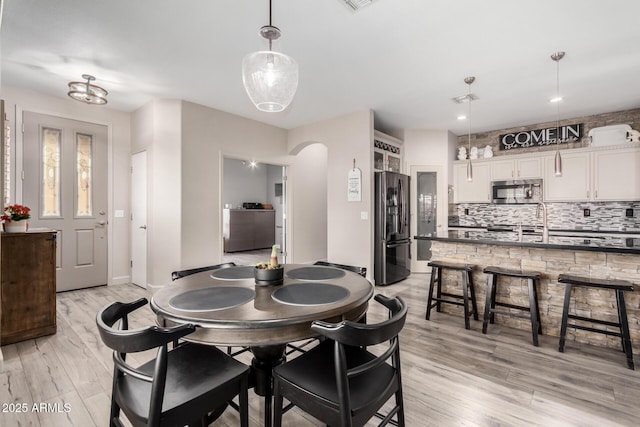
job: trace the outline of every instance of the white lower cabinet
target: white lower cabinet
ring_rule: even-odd
[[[453,168],[454,176],[454,203],[491,203],[490,190],[490,164],[485,161],[483,162],[472,162],[473,174],[473,181],[467,181],[467,162],[454,164]]]

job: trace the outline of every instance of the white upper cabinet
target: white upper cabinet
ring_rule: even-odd
[[[467,181],[467,162],[455,163],[453,167],[454,177],[454,203],[490,203],[490,163],[487,161],[472,161],[473,177],[472,181]]]
[[[376,130],[374,133],[374,151],[373,155],[375,171],[388,171],[402,173],[403,154],[402,149],[402,141]]]
[[[491,163],[491,181],[501,180],[519,179],[542,178],[542,173],[541,160],[539,154],[534,157],[523,157],[515,159],[507,159],[493,160]]]
[[[573,152],[566,150],[561,151],[563,171],[562,177],[556,177],[554,173],[554,155],[545,156],[544,199],[548,201],[633,201],[640,200],[640,147],[605,149],[587,151]]]
[[[544,157],[544,180],[543,184],[544,188],[543,197],[545,201],[582,201],[590,199],[590,167],[590,153],[586,152],[572,153],[567,150],[561,151],[562,165],[562,176],[555,176],[555,153]]]
[[[466,181],[466,161],[456,161],[453,166],[454,176],[454,203],[491,203],[491,181],[543,178],[543,200],[553,202],[640,201],[640,144],[627,144],[622,146],[572,149],[561,150],[562,168],[562,176],[555,176],[555,151],[548,151],[531,155],[513,155],[473,161],[473,172],[474,178],[472,182]]]
[[[640,147],[633,147],[624,149],[597,151],[592,153],[593,159],[593,190],[592,199],[598,201],[633,201],[640,200]]]

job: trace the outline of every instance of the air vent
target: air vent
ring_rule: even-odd
[[[479,99],[476,95],[471,93],[472,94],[467,94],[459,96],[452,98],[453,101],[458,104],[466,103],[472,101]]]
[[[351,10],[355,12],[364,7],[372,3],[373,0],[339,0],[343,3]]]

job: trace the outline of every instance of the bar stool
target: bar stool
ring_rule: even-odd
[[[563,311],[559,344],[559,351],[564,353],[564,348],[567,325],[571,326],[577,329],[598,333],[620,337],[622,342],[622,349],[625,353],[628,368],[635,369],[634,366],[631,342],[627,317],[624,295],[624,291],[633,291],[634,287],[630,282],[623,280],[611,280],[581,277],[570,275],[560,274],[557,281],[566,285]],[[616,297],[618,316],[618,323],[612,322],[569,314],[570,297],[573,286],[581,286],[595,288],[614,290]],[[610,326],[619,328],[620,332],[616,332],[573,324],[568,325],[568,319],[572,319]]]
[[[495,313],[508,316],[530,319],[532,332],[533,345],[538,347],[538,334],[542,334],[538,304],[537,285],[540,279],[541,273],[506,269],[494,266],[489,266],[482,271],[488,275],[488,281],[486,295],[486,301],[484,313],[482,333],[486,335],[487,331],[488,323],[494,324],[494,317]],[[529,307],[496,301],[496,293],[499,276],[527,279],[528,284],[529,302]],[[509,311],[496,309],[496,305],[528,312],[527,314],[523,313],[514,313]]]
[[[470,330],[470,323],[469,318],[472,314],[474,319],[478,321],[478,314],[475,295],[475,291],[471,273],[474,266],[466,264],[458,264],[440,261],[430,261],[428,266],[432,267],[428,297],[426,314],[425,319],[429,320],[432,307],[436,307],[437,312],[441,312],[441,303],[447,303],[464,307],[465,328]],[[442,271],[445,269],[452,270],[461,272],[462,280],[462,295],[448,293],[442,292]],[[434,284],[437,284],[437,296],[433,297]],[[469,309],[469,299],[467,287],[469,289],[472,309]],[[454,300],[442,298],[444,297],[453,298]],[[462,298],[463,302],[455,301]]]

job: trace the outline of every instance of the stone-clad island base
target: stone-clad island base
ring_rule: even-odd
[[[559,337],[565,290],[565,286],[558,282],[558,275],[562,273],[597,278],[627,280],[634,284],[635,291],[625,293],[628,319],[633,351],[640,355],[640,254],[619,253],[562,249],[523,247],[516,242],[512,246],[503,244],[497,245],[473,242],[465,243],[444,241],[447,239],[430,239],[432,243],[432,260],[451,261],[475,265],[473,276],[479,313],[484,313],[487,283],[487,275],[481,272],[485,266],[490,266],[537,271],[542,274],[538,290],[540,317],[543,335]],[[572,295],[570,309],[579,315],[615,322],[618,318],[614,292],[598,289],[576,288]],[[505,277],[498,291],[497,299],[519,305],[528,305],[529,300],[526,280]],[[574,341],[613,348],[621,350],[620,338],[568,328],[566,340],[569,344]],[[530,331],[531,325],[529,320],[496,315],[495,323]],[[461,286],[459,274],[443,274],[443,292],[460,293]],[[462,308],[445,304],[441,311],[462,316]],[[423,286],[429,287],[427,275]],[[585,326],[602,327],[585,322]],[[475,327],[481,332],[481,324]]]

